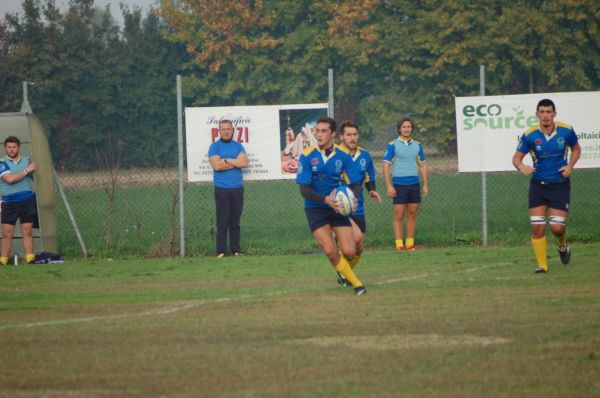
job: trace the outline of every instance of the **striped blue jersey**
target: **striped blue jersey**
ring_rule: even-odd
[[[555,122],[555,130],[549,135],[544,134],[540,129],[539,125],[531,128],[523,134],[517,147],[517,151],[525,154],[530,153],[533,161],[534,172],[531,178],[541,181],[551,183],[562,182],[567,180],[558,169],[568,164],[567,160],[568,148],[571,148],[578,143],[578,139],[573,127],[567,124],[559,122]]]
[[[336,188],[344,184],[344,174],[346,175],[349,183],[355,183],[360,181],[360,177],[358,173],[358,169],[354,167],[354,162],[351,156],[344,152],[336,144],[328,157],[324,150],[320,150],[317,146],[312,146],[303,151],[299,159],[299,163],[296,178],[296,183],[300,185],[310,185],[311,189],[321,195],[328,195]],[[306,208],[330,208],[325,202],[317,202],[305,199],[304,204]]]
[[[12,184],[7,183],[1,177],[0,180],[0,190],[2,194],[2,202],[11,203],[27,200],[34,196],[32,185],[32,179],[28,176]],[[26,156],[20,156],[18,159],[0,158],[0,177],[4,175],[8,173],[16,174],[24,170],[28,166],[30,159]]]
[[[374,182],[376,177],[375,166],[371,156],[367,151],[360,147],[358,147],[353,157],[348,149],[342,143],[338,148],[351,156],[354,162],[354,167],[357,168],[360,178],[360,183],[361,187],[358,198],[358,206],[354,214],[359,215],[365,215],[363,191],[362,185],[370,181]]]
[[[413,185],[419,183],[419,164],[426,161],[422,145],[417,141],[413,140],[405,141],[399,137],[387,144],[383,161],[392,164],[392,183],[398,185]]]

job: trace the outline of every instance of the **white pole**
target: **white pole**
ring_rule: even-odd
[[[481,173],[482,183],[482,242],[483,246],[487,246],[488,242],[488,225],[487,202],[487,180],[486,173],[485,171]],[[480,64],[480,96],[485,96],[485,66]]]
[[[55,169],[53,169],[53,173],[56,185],[63,202],[69,218],[73,227],[82,250],[84,259],[87,259],[88,255],[87,249],[74,215],[71,208],[63,189],[61,181],[59,176]]]
[[[22,84],[23,94],[23,98],[22,105],[20,111],[22,113],[33,113],[33,112],[28,100],[28,84],[34,85],[33,84],[35,83],[28,83],[27,81],[23,81]]]
[[[180,207],[179,205],[180,225],[180,257],[185,257],[185,243],[184,220],[184,183],[183,138],[182,104],[181,83],[181,75],[176,75],[177,97],[177,112],[178,134],[178,166],[179,188],[179,199]]]
[[[333,69],[329,67],[328,72],[328,116],[332,118],[334,118],[334,90],[333,73]]]

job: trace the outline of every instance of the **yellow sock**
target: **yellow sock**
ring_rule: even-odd
[[[535,255],[539,267],[547,271],[548,270],[547,253],[547,240],[545,236],[539,239],[531,238],[532,245]]]
[[[27,263],[30,263],[34,261],[35,259],[35,254],[31,253],[29,253],[25,255],[25,259]]]
[[[406,240],[406,246],[409,247],[414,246],[414,238],[412,237],[407,237]]]
[[[566,234],[562,235],[564,236],[558,237],[557,238],[557,244],[559,248],[564,248],[566,244],[567,239],[566,238]]]
[[[399,249],[404,247],[404,244],[402,239],[396,239],[395,242],[396,248],[398,248]]]
[[[361,256],[360,254],[356,254],[353,258],[348,261],[351,268],[353,270],[356,266],[360,260]]]
[[[363,285],[353,272],[351,267],[347,260],[344,256],[340,256],[340,262],[335,266],[335,270],[339,273],[346,278],[346,280],[350,282],[354,288],[358,287]]]
[[[8,263],[8,257],[0,257],[0,264],[5,265],[9,264]]]

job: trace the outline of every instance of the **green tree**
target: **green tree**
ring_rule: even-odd
[[[336,92],[340,99],[337,108],[353,118],[356,93],[362,91],[373,74],[369,68],[369,58],[378,48],[372,45],[377,41],[376,25],[369,12],[377,6],[378,1],[317,2],[308,0],[253,1],[219,4],[206,0],[197,1],[181,0],[174,5],[172,1],[162,0],[161,14],[174,31],[168,38],[186,46],[188,52],[194,57],[186,85],[191,88],[196,104],[219,105],[327,101],[327,68],[336,68]]]
[[[470,3],[454,0],[424,0],[417,3],[401,0],[383,2],[377,11],[385,28],[379,45],[386,50],[379,53],[377,64],[381,66],[382,78],[376,84],[381,95],[363,97],[358,111],[363,115],[378,114],[379,118],[366,117],[369,128],[375,130],[392,128],[392,121],[402,114],[415,117],[424,141],[443,151],[453,150],[455,145],[454,96],[479,95],[478,65],[486,65],[486,94],[512,94],[532,92],[589,90],[599,86],[598,17],[598,8],[593,1],[572,1],[568,0],[527,2],[519,1],[485,1]]]
[[[26,80],[36,83],[31,90],[30,101],[35,112],[42,120],[49,134],[50,142],[57,166],[73,169],[92,169],[97,167],[95,154],[97,150],[105,151],[109,141],[130,148],[121,165],[125,167],[175,163],[176,102],[174,95],[174,78],[186,58],[182,48],[164,39],[161,25],[155,13],[142,18],[140,10],[123,8],[125,24],[121,31],[107,8],[97,9],[92,0],[71,0],[68,11],[63,15],[58,12],[52,0],[42,3],[32,0],[24,0],[24,16],[10,15],[0,25],[0,49],[4,59],[0,71],[0,90],[4,93],[1,105],[3,110],[14,111],[19,109],[21,100],[21,81]]]

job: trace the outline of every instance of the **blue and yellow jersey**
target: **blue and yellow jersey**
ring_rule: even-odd
[[[559,170],[562,167],[568,164],[567,160],[568,148],[575,146],[578,142],[577,136],[574,131],[572,126],[559,122],[555,122],[555,130],[549,136],[545,134],[540,130],[539,125],[531,128],[523,134],[517,147],[517,151],[525,154],[530,153],[533,160],[533,166],[535,170],[531,178],[541,181],[551,183],[562,182],[568,179],[563,176]]]
[[[358,206],[354,214],[359,215],[364,215],[364,199],[362,185],[371,181],[375,182],[376,175],[374,163],[369,153],[361,147],[358,147],[353,157],[348,149],[342,143],[338,148],[351,156],[352,156],[353,161],[359,175],[361,188],[359,192],[358,201]],[[347,184],[348,182],[347,177],[345,177]]]
[[[30,161],[27,156],[21,156],[16,159],[4,158],[0,158],[0,189],[2,196],[2,202],[11,203],[27,200],[34,196],[32,185],[32,178],[26,177],[12,184],[6,183],[1,177],[2,176],[8,173],[16,174],[24,170],[28,165]]]
[[[383,161],[392,164],[392,183],[398,185],[413,185],[419,183],[419,164],[426,161],[422,145],[417,141],[413,140],[405,141],[399,137],[387,144]]]
[[[346,175],[349,183],[355,183],[360,181],[360,177],[358,173],[358,169],[354,167],[354,162],[351,156],[344,152],[335,144],[332,152],[327,156],[324,151],[315,146],[308,147],[300,156],[296,179],[296,183],[300,185],[310,185],[311,189],[317,193],[324,196],[328,195],[336,188],[344,184],[344,174]],[[328,204],[321,202],[317,202],[305,199],[305,208],[329,208]]]
[[[214,187],[230,189],[239,188],[243,186],[243,181],[242,170],[239,168],[234,167],[233,169],[214,171]],[[228,142],[223,142],[218,140],[210,145],[208,152],[209,158],[218,154],[223,160],[224,158],[235,159],[242,153],[246,153],[244,147],[238,142],[233,140]]]

